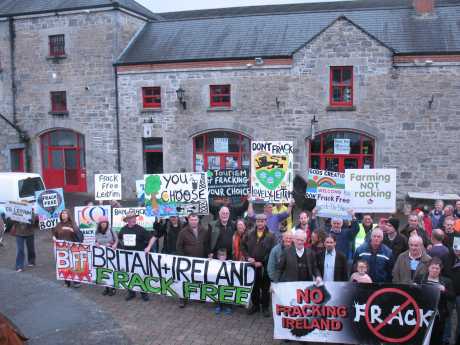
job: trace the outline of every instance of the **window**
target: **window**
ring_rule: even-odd
[[[230,107],[231,105],[230,85],[210,85],[210,106],[213,107]]]
[[[64,36],[65,35],[61,34],[59,35],[55,35],[49,36],[49,55],[52,57],[61,57],[65,55],[65,41]]]
[[[375,143],[373,139],[363,134],[353,132],[337,131],[323,133],[310,142],[310,168],[315,169],[344,172],[347,169],[370,169],[374,168],[374,149]]]
[[[163,157],[162,142],[162,138],[143,138],[144,156],[144,172],[147,174],[159,174],[163,173]]]
[[[143,108],[160,108],[161,106],[161,88],[159,87],[143,87],[142,90]]]
[[[330,106],[353,106],[353,66],[338,66],[336,67],[331,67],[330,74]]]
[[[11,161],[11,171],[14,172],[25,172],[25,164],[24,159],[25,153],[24,148],[19,148],[17,149],[11,149],[10,153]]]
[[[19,180],[18,183],[19,197],[24,198],[32,196],[34,196],[36,191],[46,190],[45,189],[45,188],[42,181],[40,177],[30,177],[32,178],[28,178],[21,180]]]
[[[63,112],[67,112],[66,93],[65,91],[54,91],[56,92],[51,92],[51,111],[56,113]]]

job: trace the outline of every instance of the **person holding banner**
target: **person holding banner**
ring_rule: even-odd
[[[455,301],[455,295],[451,279],[441,275],[443,264],[441,258],[433,257],[428,264],[428,273],[419,281],[417,283],[437,286],[441,292],[439,301],[438,303],[437,312],[432,331],[430,345],[443,345],[443,336],[445,320],[448,315],[448,303]]]
[[[148,231],[143,227],[137,224],[136,220],[138,216],[133,212],[128,212],[122,220],[127,224],[121,228],[118,234],[118,238],[120,242],[121,249],[136,251],[144,251],[150,239],[150,235]],[[126,302],[136,297],[136,292],[132,290],[128,290],[128,294],[125,298]],[[145,301],[149,301],[149,296],[147,293],[141,292],[141,298]]]
[[[53,240],[60,240],[74,242],[83,242],[83,235],[79,229],[73,221],[70,215],[70,211],[68,209],[64,209],[59,215],[59,222],[52,231]],[[80,288],[81,284],[77,282],[73,282],[69,280],[65,280],[65,285],[68,287]]]
[[[219,212],[217,220],[209,223],[208,227],[210,235],[210,249],[209,257],[212,258],[217,254],[217,250],[225,248],[226,249],[227,257],[232,257],[233,236],[235,231],[235,226],[234,222],[230,220],[230,211],[226,206],[222,206]]]
[[[250,262],[255,268],[255,279],[253,289],[251,296],[252,306],[247,312],[250,315],[254,314],[260,311],[260,306],[262,306],[263,317],[270,317],[271,315],[269,311],[269,301],[270,297],[269,292],[270,284],[270,280],[267,273],[267,266],[270,253],[276,242],[274,235],[269,230],[267,226],[267,216],[264,214],[258,214],[256,217],[256,227],[247,235],[243,241],[242,250],[248,262]]]
[[[109,221],[106,216],[102,216],[98,218],[98,223],[96,231],[96,246],[104,246],[109,247],[115,250],[118,245],[118,238],[110,227]],[[107,287],[106,286],[102,294],[112,296],[116,294],[116,289]]]
[[[236,224],[236,230],[233,236],[233,246],[232,244],[233,260],[236,261],[245,261],[245,258],[241,248],[242,246],[242,242],[245,235],[246,237],[246,229],[247,227],[245,221],[242,219],[237,219]]]
[[[337,241],[336,250],[343,253],[348,258],[352,258],[353,254],[351,251],[351,245],[355,238],[359,230],[358,222],[352,209],[347,212],[351,215],[352,219],[350,227],[345,227],[342,219],[338,218],[332,218],[331,223],[331,227],[329,231],[330,234],[334,235]]]
[[[305,281],[311,281],[315,280],[318,286],[322,281],[321,275],[317,265],[315,256],[309,248],[305,248],[306,236],[305,231],[301,230],[296,230],[293,242],[295,245],[285,249],[281,255],[279,263],[280,275],[280,282]]]
[[[24,244],[26,244],[27,250],[28,267],[34,267],[36,258],[35,250],[34,237],[34,233],[38,228],[38,218],[32,211],[32,216],[31,223],[25,223],[14,221],[12,228],[12,232],[16,237],[16,261],[15,266],[16,272],[22,272],[24,268],[24,261],[25,257]]]
[[[198,214],[192,213],[188,217],[188,225],[183,228],[179,233],[176,246],[178,255],[185,256],[193,257],[204,258],[209,254],[209,231],[203,228],[199,223],[199,219]],[[179,301],[179,307],[184,309],[185,305],[185,299],[181,298]]]
[[[159,241],[159,238],[163,237],[163,245],[162,252],[166,254],[177,254],[176,243],[177,245],[177,239],[179,234],[182,229],[182,225],[178,216],[170,216],[165,223],[155,222],[153,235],[150,240],[148,245],[145,250],[150,252],[155,242]]]

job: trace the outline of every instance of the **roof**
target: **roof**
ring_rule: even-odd
[[[184,11],[177,15],[181,18],[148,23],[117,61],[120,64],[150,63],[209,60],[218,60],[263,57],[267,58],[292,56],[298,49],[306,44],[340,17],[344,17],[397,54],[411,54],[460,52],[460,10],[460,3],[456,0],[437,0],[436,16],[422,19],[417,15],[408,0],[361,0],[363,1],[267,6],[196,11],[190,11],[188,19]],[[172,14],[161,14],[166,18],[173,18]]]
[[[134,0],[0,0],[0,17],[19,15],[41,14],[42,13],[96,8],[109,6],[122,8],[151,19],[161,20],[162,18],[158,15],[150,11],[138,3]]]

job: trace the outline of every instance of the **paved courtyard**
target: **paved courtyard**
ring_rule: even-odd
[[[0,279],[2,287],[0,294],[5,294],[6,288],[10,289],[7,296],[0,296],[0,311],[8,315],[5,310],[12,312],[18,307],[24,307],[22,303],[18,303],[22,295],[33,293],[34,285],[29,283],[35,280],[41,284],[46,284],[50,294],[54,294],[58,298],[71,298],[77,303],[92,304],[94,309],[113,317],[114,324],[107,322],[106,326],[112,327],[114,333],[126,336],[125,344],[133,343],[141,345],[168,344],[279,344],[273,338],[272,319],[260,316],[247,316],[244,309],[239,307],[234,309],[233,315],[214,315],[213,304],[189,303],[185,309],[178,308],[177,300],[160,296],[152,295],[150,301],[145,302],[138,298],[128,302],[124,301],[125,291],[118,291],[116,295],[111,297],[101,295],[103,288],[91,286],[83,286],[79,289],[71,289],[65,288],[63,282],[56,280],[51,236],[50,232],[37,232],[36,237],[37,266],[33,268],[26,268],[24,272],[18,273],[14,272],[15,250],[15,239],[6,233],[4,240],[4,246],[0,248]],[[53,314],[46,305],[42,305],[43,309],[36,313],[37,318],[46,317],[47,313]],[[21,329],[25,334],[31,336],[32,329],[28,334],[28,329]],[[8,283],[14,280],[18,282],[19,287]],[[11,317],[21,327],[21,322]],[[15,315],[22,316],[17,309]],[[47,345],[41,339],[40,344]],[[68,313],[74,313],[74,308]],[[80,330],[84,334],[85,328]],[[62,289],[66,295],[63,296]]]

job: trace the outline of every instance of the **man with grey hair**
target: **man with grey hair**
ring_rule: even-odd
[[[331,227],[329,233],[335,236],[337,242],[336,246],[336,250],[344,254],[347,258],[351,258],[353,253],[351,252],[352,244],[356,236],[359,231],[359,226],[358,222],[355,217],[353,210],[349,210],[349,213],[352,218],[350,226],[344,226],[343,220],[339,218],[332,218],[331,223]]]
[[[372,229],[370,241],[364,243],[356,250],[354,258],[355,264],[359,260],[363,260],[368,263],[369,271],[368,273],[373,282],[391,282],[391,277],[393,265],[393,255],[390,248],[383,244],[383,232],[379,227]]]
[[[409,284],[426,275],[428,264],[431,259],[431,257],[425,253],[425,250],[423,246],[423,239],[419,236],[413,234],[408,240],[409,249],[399,255],[393,269],[393,283]]]
[[[226,248],[227,255],[230,259],[232,257],[233,237],[235,230],[235,226],[234,222],[230,220],[230,211],[228,207],[222,206],[218,214],[218,219],[214,221],[209,223],[208,227],[210,236],[210,246],[208,255],[210,258],[215,257],[218,250]]]
[[[306,234],[304,230],[296,230],[294,236],[294,246],[285,249],[281,256],[279,264],[279,268],[281,275],[280,282],[299,281],[311,281],[315,280],[318,285],[322,280],[316,262],[315,256],[309,248],[305,248]]]

